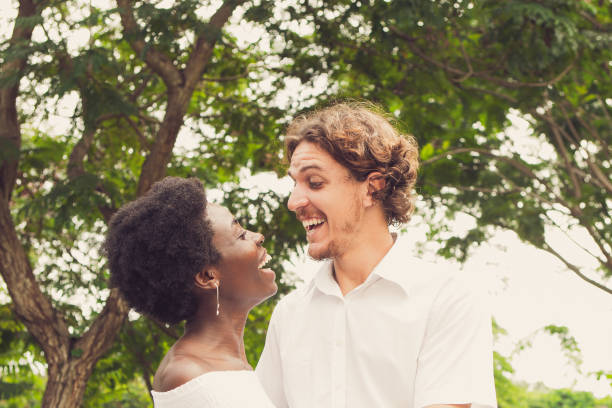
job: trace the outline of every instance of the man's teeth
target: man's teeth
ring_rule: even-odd
[[[310,219],[302,221],[302,223],[305,229],[310,229],[310,227],[320,224],[321,224],[326,221],[323,219],[317,218],[314,218]]]
[[[264,259],[258,266],[258,268],[262,268],[267,262],[271,260],[271,256],[268,254],[267,253]]]

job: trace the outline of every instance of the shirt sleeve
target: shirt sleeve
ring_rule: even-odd
[[[415,383],[414,408],[420,408],[435,404],[472,404],[472,408],[493,408],[497,407],[493,371],[492,326],[489,306],[485,295],[455,278],[450,278],[439,291],[432,305],[423,342],[418,357]]]
[[[280,349],[279,345],[278,330],[280,310],[282,306],[282,302],[277,305],[272,314],[268,328],[264,348],[256,367],[256,373],[265,391],[276,407],[281,408],[286,408],[289,406],[284,392],[284,388]]]

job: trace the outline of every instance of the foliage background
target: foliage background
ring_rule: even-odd
[[[171,155],[158,163],[158,174],[200,177],[210,188],[220,187],[219,199],[242,219],[264,233],[279,277],[303,240],[303,232],[285,208],[285,197],[272,191],[255,192],[237,186],[246,175],[269,171],[283,176],[280,148],[284,124],[296,113],[337,98],[366,98],[377,102],[420,140],[424,165],[418,190],[429,208],[444,209],[446,217],[431,217],[429,240],[438,244],[439,255],[465,261],[473,248],[488,240],[499,229],[513,230],[524,241],[561,259],[569,272],[608,293],[611,269],[610,182],[610,6],[604,2],[567,0],[484,2],[341,1],[288,3],[246,2],[222,30],[212,32],[206,21],[222,3],[202,7],[199,2],[185,0],[173,2],[133,2],[141,32],[130,31],[120,14],[130,2],[104,3],[72,1],[33,2],[44,8],[40,15],[21,19],[18,26],[37,27],[31,43],[11,43],[7,33],[1,47],[3,67],[25,56],[27,64],[18,77],[3,69],[1,88],[20,83],[18,105],[22,142],[17,154],[1,137],[2,160],[20,159],[10,206],[11,218],[40,288],[67,325],[71,340],[83,337],[101,312],[109,295],[105,265],[97,250],[109,213],[142,192],[147,167],[172,113],[173,74],[163,70],[164,57],[185,72],[199,36],[215,39],[204,72],[192,89],[170,146]],[[148,391],[157,363],[182,330],[130,314],[111,346],[94,367],[83,394],[82,406],[150,406]],[[47,359],[38,340],[19,319],[5,285],[0,288],[0,406],[39,406],[45,392]],[[495,353],[496,383],[500,407],[567,407],[612,406],[610,397],[598,400],[586,392],[546,389],[513,382],[511,357]],[[557,228],[571,237],[578,230],[586,230],[591,240],[588,250],[597,266],[593,268],[578,266],[547,242],[548,230]],[[510,111],[528,119],[535,138],[553,153],[546,156],[524,157],[507,132]],[[256,364],[274,302],[267,302],[250,313],[245,339],[249,361]],[[579,347],[564,327],[550,326],[544,329],[558,337],[569,356],[579,356]],[[446,221],[459,213],[471,215],[475,227],[459,237]],[[83,350],[71,347],[70,359],[78,360]],[[279,295],[290,290],[291,283],[281,280]]]

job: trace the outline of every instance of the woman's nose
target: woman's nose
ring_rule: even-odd
[[[259,246],[261,246],[265,240],[265,238],[263,234],[259,233],[255,233],[256,244]]]

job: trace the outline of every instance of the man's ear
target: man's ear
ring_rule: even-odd
[[[365,205],[369,206],[373,205],[376,200],[374,198],[374,194],[379,191],[385,188],[386,184],[386,181],[383,175],[379,172],[376,171],[369,174],[366,180],[367,184],[368,192],[366,201]]]
[[[207,267],[202,270],[195,275],[194,280],[195,285],[199,288],[207,290],[210,289],[215,289],[219,284],[218,273],[214,267]]]

